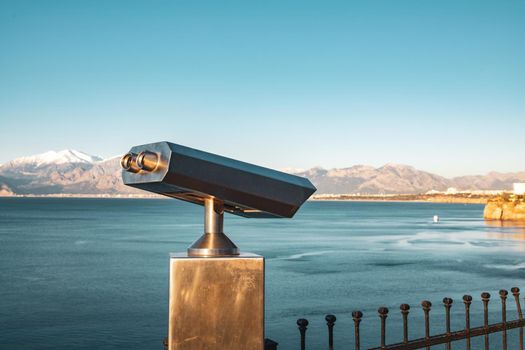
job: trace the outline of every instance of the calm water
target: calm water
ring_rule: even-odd
[[[367,346],[378,345],[379,323],[376,311],[380,305],[391,309],[388,339],[399,341],[399,303],[412,304],[411,320],[413,337],[423,336],[420,301],[430,299],[434,305],[431,315],[432,332],[441,332],[443,328],[442,297],[449,296],[456,300],[453,317],[453,327],[463,327],[462,294],[474,294],[473,325],[479,325],[482,310],[478,295],[486,289],[496,298],[498,289],[525,285],[525,230],[519,228],[487,226],[481,218],[483,207],[478,205],[413,203],[309,202],[293,220],[260,220],[226,216],[226,231],[241,249],[263,255],[267,258],[266,273],[266,336],[279,342],[279,349],[298,349],[298,335],[295,320],[302,317],[310,319],[308,334],[309,349],[326,348],[325,314],[334,313],[338,318],[336,325],[336,345],[342,347],[353,340],[351,312],[356,309],[364,311],[362,343]],[[21,199],[0,199],[0,349],[161,349],[167,326],[167,282],[168,252],[183,251],[202,231],[202,208],[171,200]],[[499,321],[498,305],[493,302],[491,322]],[[516,317],[515,305],[509,300],[509,320]],[[441,223],[433,224],[431,218],[436,214],[441,217]],[[509,332],[509,337],[513,342],[518,334]]]

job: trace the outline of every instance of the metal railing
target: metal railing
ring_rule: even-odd
[[[466,349],[471,350],[471,339],[475,337],[484,336],[484,349],[489,350],[490,334],[501,332],[501,350],[508,350],[507,331],[512,329],[519,328],[519,349],[523,350],[523,328],[525,324],[520,303],[520,289],[515,287],[511,289],[515,302],[519,319],[507,321],[507,290],[500,290],[499,295],[501,302],[501,322],[489,325],[489,316],[488,307],[491,295],[487,292],[481,293],[481,300],[483,304],[483,325],[471,328],[470,309],[473,299],[471,295],[464,295],[463,300],[465,315],[465,328],[457,331],[451,331],[451,309],[454,301],[450,298],[443,298],[443,304],[445,311],[445,333],[430,336],[430,313],[432,306],[430,301],[424,300],[421,304],[424,315],[424,329],[425,337],[409,340],[408,323],[410,308],[409,304],[400,304],[403,326],[402,341],[387,345],[386,341],[387,319],[389,312],[388,308],[382,306],[378,310],[378,315],[380,319],[380,345],[368,350],[399,350],[428,349],[436,345],[445,344],[445,350],[452,350],[452,342],[464,340]],[[352,316],[354,327],[355,350],[360,350],[360,327],[363,315],[362,311],[353,311]],[[325,318],[328,330],[328,350],[334,350],[334,329],[336,321],[336,316],[328,314]],[[303,318],[296,320],[300,335],[300,350],[306,350],[306,333],[309,322]]]

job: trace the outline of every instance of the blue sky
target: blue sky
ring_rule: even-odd
[[[132,145],[166,140],[275,168],[342,167],[358,164],[381,165],[388,162],[404,163],[447,176],[503,171],[525,171],[525,1],[398,0],[330,1],[0,1],[0,163],[19,156],[69,148],[107,157],[126,152]]]

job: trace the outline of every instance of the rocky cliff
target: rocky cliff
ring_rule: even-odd
[[[525,200],[523,196],[520,197],[516,196],[506,196],[508,197],[499,196],[488,201],[485,207],[484,212],[484,218],[488,220],[495,220],[518,221],[525,221]]]

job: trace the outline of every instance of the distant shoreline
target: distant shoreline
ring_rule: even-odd
[[[383,195],[364,195],[342,194],[338,195],[332,194],[321,194],[312,196],[308,201],[348,201],[371,202],[416,202],[447,203],[470,204],[486,204],[488,200],[494,197],[493,195],[477,195],[463,193],[459,194],[405,194]],[[169,197],[152,194],[120,194],[116,195],[104,194],[50,194],[42,195],[28,194],[26,195],[0,195],[0,198],[68,198],[113,199],[169,199]]]
[[[151,194],[151,195],[145,194],[147,195],[120,195],[98,194],[48,194],[44,195],[26,194],[22,195],[19,194],[15,195],[0,195],[0,198],[75,198],[98,199],[169,199],[169,197],[158,195]]]
[[[494,197],[494,195],[482,194],[459,193],[457,194],[404,194],[382,195],[356,195],[350,194],[346,195],[314,195],[310,200],[319,201],[363,201],[402,202],[421,202],[444,203],[475,204],[486,204],[488,200]]]
[[[459,201],[461,200],[451,201],[432,200],[410,199],[403,200],[399,199],[388,199],[383,199],[310,199],[307,201],[318,202],[373,202],[396,203],[401,203],[405,202],[414,203],[437,203],[460,204],[486,204],[486,201],[471,200],[467,200]]]

